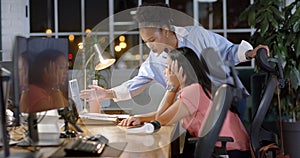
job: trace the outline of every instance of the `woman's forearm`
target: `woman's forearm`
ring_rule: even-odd
[[[152,112],[145,114],[135,115],[133,116],[139,118],[142,123],[147,122],[149,122],[155,119],[156,113],[157,112]]]
[[[156,116],[154,117],[159,118],[174,102],[174,100],[176,96],[176,92],[170,91],[166,91],[166,92],[160,104],[156,113]]]

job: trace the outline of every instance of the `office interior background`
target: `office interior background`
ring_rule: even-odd
[[[217,0],[210,2],[206,2],[209,0],[41,0],[1,0],[1,31],[2,35],[1,42],[2,61],[11,60],[12,49],[14,36],[21,35],[28,37],[41,37],[64,38],[69,38],[69,47],[70,61],[69,68],[72,69],[74,59],[80,47],[80,43],[84,41],[88,32],[92,30],[97,24],[111,16],[127,9],[135,8],[143,2],[163,2],[168,3],[170,7],[186,14],[198,20],[201,25],[208,29],[218,33],[224,36],[233,42],[238,43],[243,39],[248,40],[253,30],[247,26],[247,22],[238,20],[240,14],[253,0],[236,1],[234,0]],[[100,32],[103,35],[101,40],[107,40],[111,38],[115,39],[113,45],[112,55],[117,59],[129,50],[131,45],[136,45],[141,41],[137,30],[128,31],[121,35],[122,29],[127,30],[128,25],[136,25],[133,17],[134,12],[132,16],[124,17],[124,19],[113,19],[108,23],[114,27],[108,32]],[[119,38],[123,34],[127,47],[119,50],[117,46],[120,44]],[[149,52],[129,52],[134,55],[141,53],[139,57],[144,57]],[[137,64],[143,61],[136,58]],[[116,64],[114,68],[119,68]]]
[[[145,46],[140,49],[132,49],[132,47],[142,45],[143,42],[140,37],[137,29],[130,30],[129,28],[136,25],[134,18],[134,12],[130,12],[131,15],[124,16],[123,18],[110,18],[114,15],[128,9],[132,9],[137,7],[144,2],[164,2],[170,5],[170,7],[192,17],[196,22],[191,25],[200,25],[225,37],[234,43],[240,43],[241,40],[249,40],[250,36],[254,32],[254,28],[250,28],[245,21],[239,21],[239,15],[250,4],[255,0],[245,0],[241,1],[233,0],[1,0],[1,23],[0,32],[2,36],[0,43],[1,61],[12,61],[12,50],[15,36],[55,38],[69,38],[69,71],[74,71],[74,65],[76,57],[84,55],[85,52],[81,50],[86,38],[89,34],[101,21],[108,20],[108,27],[107,31],[93,32],[99,35],[100,42],[114,41],[109,43],[107,50],[117,61],[110,69],[120,72],[116,78],[122,78],[122,75],[135,69],[146,59],[149,52]],[[254,62],[250,61],[237,66],[243,68],[253,68]],[[156,102],[150,104],[158,104],[163,92],[155,94]],[[155,106],[150,106],[149,111],[155,109]],[[113,84],[122,83],[118,81]],[[157,88],[163,90],[162,86]],[[107,85],[109,87],[114,85]]]

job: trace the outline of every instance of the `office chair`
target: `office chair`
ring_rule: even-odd
[[[264,146],[277,142],[277,138],[276,134],[270,131],[265,129],[262,125],[267,112],[269,108],[270,104],[275,92],[277,86],[279,86],[279,88],[283,88],[285,85],[285,81],[283,77],[283,70],[281,65],[278,59],[269,57],[268,58],[266,49],[261,48],[257,51],[256,60],[258,67],[266,73],[268,74],[266,75],[262,75],[267,77],[266,87],[263,91],[263,94],[261,99],[257,110],[252,120],[252,122],[250,126],[250,136],[252,155],[254,157],[259,157],[260,153],[260,149]],[[257,77],[261,77],[261,75]]]
[[[213,152],[215,148],[215,144],[217,141],[219,137],[219,133],[223,125],[227,112],[229,109],[233,100],[233,87],[227,84],[222,84],[218,89],[214,97],[213,104],[211,105],[211,109],[209,110],[209,114],[203,125],[203,129],[196,143],[195,153],[195,157],[200,158],[218,157],[218,155],[222,154],[222,155],[227,153],[223,149],[223,153],[217,153]],[[229,137],[228,140],[233,141]],[[226,141],[222,143],[224,144]],[[194,139],[193,137],[191,140]]]
[[[250,126],[250,138],[252,154],[253,157],[259,157],[260,149],[264,146],[277,142],[275,134],[267,130],[262,127],[263,121],[269,108],[272,99],[277,86],[282,89],[285,85],[285,81],[283,77],[283,70],[281,65],[278,59],[268,57],[266,49],[261,48],[257,52],[256,59],[258,67],[262,70],[269,74],[267,76],[268,78],[266,87],[263,91],[263,95],[257,110],[253,118],[252,122]],[[218,139],[218,135],[223,123],[227,112],[230,106],[233,99],[240,96],[240,90],[236,88],[236,86],[228,84],[224,84],[219,87],[214,97],[212,108],[209,112],[210,113],[208,118],[203,125],[203,129],[200,136],[197,140],[195,152],[195,157],[207,158],[210,157],[216,157],[220,156],[220,153],[213,153],[215,143]],[[236,80],[237,76],[233,67],[230,66],[232,75],[234,80]],[[278,150],[277,145],[273,146],[273,150]],[[223,107],[219,109],[217,108],[223,104]],[[228,92],[235,92],[229,94]],[[215,73],[220,73],[218,72],[212,72]],[[224,98],[225,94],[227,96]]]
[[[222,62],[217,52],[210,48],[202,51],[202,55],[207,64],[209,71],[209,75],[222,83],[223,83],[216,88],[213,98],[213,102],[208,111],[209,115],[204,121],[201,129],[200,136],[196,138],[190,138],[187,140],[191,143],[196,143],[194,157],[199,158],[221,157],[226,155],[226,142],[231,142],[234,140],[230,137],[219,137],[219,133],[222,127],[228,111],[231,108],[233,100],[242,98],[242,89],[238,87],[238,78],[235,70],[233,66],[227,63],[226,64]],[[221,141],[222,147],[220,148],[215,147],[215,143],[218,141]],[[229,69],[230,74],[226,73],[225,69]]]

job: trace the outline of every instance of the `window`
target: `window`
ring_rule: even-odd
[[[47,3],[44,1],[36,0],[30,0],[30,33],[45,33],[46,29],[49,29],[54,30],[54,1],[52,0],[48,0],[46,1]]]
[[[118,60],[113,68],[124,68],[128,69],[133,68],[142,63],[147,56],[149,50],[143,43],[139,36],[137,26],[134,20],[134,14],[135,8],[143,1],[139,0],[78,0],[49,0],[45,1],[35,0],[30,0],[30,36],[34,36],[60,38],[69,38],[69,52],[70,56],[69,61],[69,68],[73,69],[74,64],[77,53],[84,53],[79,49],[79,45],[86,40],[87,36],[91,34],[100,42],[106,42],[107,47],[105,49]],[[206,28],[224,36],[235,43],[239,43],[243,39],[248,41],[253,30],[247,26],[247,23],[239,20],[238,18],[241,12],[249,5],[251,0],[247,1],[221,0],[212,3],[202,2],[199,0],[188,0],[184,1],[172,0],[160,0],[163,2],[169,3],[170,7],[182,12],[182,14],[178,14],[174,22],[186,25],[190,25],[194,24],[194,18],[199,19],[198,22]],[[125,37],[126,47],[119,50],[120,42],[120,36]],[[146,2],[160,1],[158,0],[143,0]],[[245,66],[251,66],[250,62],[242,65]],[[46,29],[50,29],[50,34],[46,34]],[[189,20],[185,19],[189,15]],[[114,14],[114,18],[110,16]]]

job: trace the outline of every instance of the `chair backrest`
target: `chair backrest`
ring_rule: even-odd
[[[224,84],[219,85],[215,92],[213,96],[213,101],[212,105],[208,108],[206,119],[204,120],[200,130],[200,135],[197,141],[194,156],[198,158],[209,158],[212,154],[215,147],[215,143],[216,143],[219,137],[219,133],[222,127],[228,111],[232,105],[232,101],[237,98],[241,98],[242,93],[242,89],[238,87],[239,82],[236,71],[233,66],[223,62],[220,57],[218,52],[210,48],[203,50],[202,55],[207,64],[209,70],[210,76],[218,80]]]
[[[259,67],[260,68],[267,73],[273,75],[263,75],[268,77],[266,86],[263,90],[262,88],[263,94],[258,106],[257,110],[254,116],[250,126],[250,135],[252,151],[254,154],[257,158],[259,154],[259,150],[263,145],[267,145],[263,143],[266,142],[276,142],[276,138],[275,133],[273,133],[267,130],[262,127],[264,119],[269,108],[276,89],[278,83],[281,88],[284,86],[283,71],[280,62],[275,58],[271,58],[267,56],[267,51],[264,49],[259,49],[257,52],[256,60]],[[271,64],[271,63],[275,63],[276,64]],[[277,82],[277,78],[279,81]]]
[[[233,87],[230,86],[226,84],[223,84],[218,88],[216,92],[213,100],[213,104],[211,105],[209,110],[208,113],[209,114],[203,124],[201,129],[201,133],[199,138],[196,144],[195,153],[195,157],[200,158],[207,158],[211,157],[213,151],[215,146],[215,144],[219,136],[219,133],[223,125],[227,112],[229,109],[231,105],[233,98]]]
[[[267,85],[262,98],[255,114],[251,123],[250,128],[250,133],[251,145],[252,149],[256,156],[258,156],[259,150],[260,149],[262,145],[262,141],[276,142],[275,141],[276,137],[275,136],[273,133],[268,131],[262,127],[263,122],[270,105],[272,99],[275,91],[276,89],[276,79],[272,77],[270,78],[269,79]]]

